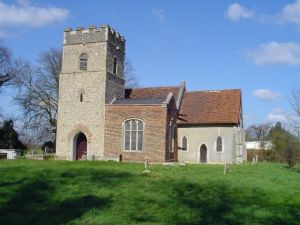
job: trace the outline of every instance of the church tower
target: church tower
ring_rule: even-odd
[[[80,27],[75,30],[67,29],[64,32],[63,52],[62,69],[59,80],[58,112],[56,144],[56,153],[58,159],[76,160],[87,159],[102,159],[104,152],[105,108],[105,104],[110,102],[116,98],[120,99],[124,98],[124,73],[125,39],[118,33],[107,25],[98,28],[91,26],[87,29]]]

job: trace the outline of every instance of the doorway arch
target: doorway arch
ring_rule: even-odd
[[[200,148],[200,163],[207,163],[207,146],[204,144],[202,144]]]
[[[75,158],[76,160],[80,160],[85,159],[85,158],[87,154],[87,139],[84,133],[81,132],[77,134],[74,139],[75,154]]]

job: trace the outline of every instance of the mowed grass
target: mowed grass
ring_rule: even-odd
[[[14,160],[10,161],[0,161],[0,225],[30,224],[34,225],[59,224],[177,224],[206,224],[300,224],[300,174],[297,170],[292,172],[278,164],[261,163],[254,166],[247,163],[240,165],[231,165],[228,174],[223,175],[223,165],[200,165],[172,166],[150,165],[150,175],[143,175],[144,164],[139,164],[108,162],[82,162]]]

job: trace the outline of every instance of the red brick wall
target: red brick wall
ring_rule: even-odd
[[[128,161],[143,162],[147,156],[148,162],[165,162],[167,159],[166,155],[167,139],[166,128],[168,120],[168,113],[167,108],[165,108],[160,105],[106,105],[105,120],[105,138],[104,155],[107,157],[118,157],[122,153],[122,161]],[[144,140],[143,151],[139,152],[129,152],[123,150],[123,140],[122,123],[125,119],[136,118],[144,120]],[[175,144],[176,148],[177,144]]]
[[[177,113],[176,104],[174,99],[173,97],[168,106],[167,114],[166,133],[166,147],[165,151],[166,161],[177,161],[178,159],[178,151],[177,126]],[[175,124],[175,134],[174,141],[173,152],[169,152],[169,145],[170,145],[168,137],[169,137],[169,125],[172,118]]]

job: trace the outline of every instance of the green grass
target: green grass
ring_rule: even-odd
[[[184,224],[190,225],[195,224],[300,224],[300,171],[291,171],[276,164],[261,163],[252,167],[250,164],[232,165],[228,174],[223,175],[223,165],[202,165],[170,166],[152,165],[150,175],[142,175],[143,164],[137,164],[106,162],[79,162],[14,160],[16,161],[0,161],[0,225],[32,224],[30,225],[62,224]]]

